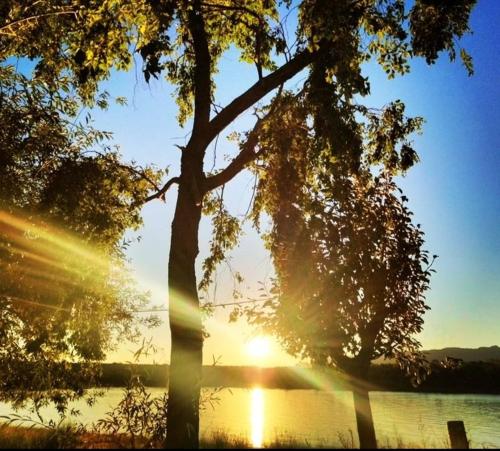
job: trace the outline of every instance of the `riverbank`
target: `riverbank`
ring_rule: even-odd
[[[122,434],[109,435],[84,432],[80,434],[73,426],[65,426],[53,429],[39,428],[31,428],[16,426],[0,426],[0,449],[154,449],[161,448],[160,444],[153,445],[144,439],[139,438],[131,439],[130,435]],[[217,431],[209,437],[203,437],[200,441],[200,449],[252,449],[253,447],[249,441],[242,437],[229,435],[223,431]],[[306,441],[302,441],[289,436],[281,435],[270,441],[261,445],[263,449],[332,449],[331,445],[326,443],[313,446]],[[341,446],[337,449],[355,449],[354,440],[351,432],[339,438]],[[416,449],[414,448],[426,449],[430,447],[412,443],[405,444],[399,439],[395,439],[395,448]],[[385,449],[392,448],[387,444],[381,443],[378,448]],[[449,444],[443,443],[441,447]],[[427,443],[423,439],[421,443]]]
[[[0,449],[125,449],[151,449],[160,448],[159,444],[154,446],[146,440],[136,437],[132,439],[128,434],[118,434],[112,435],[89,433],[78,433],[72,426],[61,427],[53,429],[4,426],[0,426]],[[251,449],[252,447],[249,441],[242,437],[234,436],[218,431],[209,437],[205,437],[200,440],[200,449]],[[290,437],[278,437],[271,442],[263,444],[263,448],[278,449],[296,449],[311,448],[309,444]],[[346,445],[350,444],[346,440]]]

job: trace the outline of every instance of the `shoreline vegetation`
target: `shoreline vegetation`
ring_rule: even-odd
[[[431,373],[419,386],[413,386],[411,380],[403,374],[396,364],[373,364],[366,379],[370,385],[370,391],[391,391],[458,394],[500,394],[500,360],[488,362],[463,362],[455,367],[444,367],[436,361],[431,364]],[[202,387],[222,387],[251,388],[257,386],[264,388],[341,390],[352,390],[347,375],[333,370],[320,370],[298,367],[275,367],[225,366],[204,366],[202,372]],[[121,387],[126,386],[132,375],[139,376],[143,384],[150,387],[167,387],[169,365],[108,363],[102,365],[101,386],[108,387]]]
[[[79,432],[77,428],[69,424],[52,429],[35,427],[11,426],[0,425],[0,449],[140,449],[153,449],[160,447],[151,445],[148,440],[135,437],[133,444],[129,435],[124,433],[114,434],[107,434],[88,432]],[[291,436],[282,434],[278,434],[271,440],[262,444],[261,449],[353,449],[358,447],[351,430],[344,434],[339,434],[337,443],[333,444],[320,440],[314,443]],[[200,449],[253,449],[251,441],[242,436],[232,435],[221,430],[212,432],[209,436],[200,436]],[[411,449],[450,448],[450,443],[446,440],[439,444],[429,443],[424,436],[419,443],[405,442],[397,434],[392,438],[383,437],[379,442],[379,449]]]

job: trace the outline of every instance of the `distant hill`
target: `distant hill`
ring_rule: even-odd
[[[447,357],[452,357],[457,359],[461,359],[465,362],[480,361],[486,362],[491,361],[500,361],[500,347],[495,345],[496,346],[473,348],[463,348],[453,347],[436,350],[425,350],[424,352],[429,361],[436,360],[442,360]]]

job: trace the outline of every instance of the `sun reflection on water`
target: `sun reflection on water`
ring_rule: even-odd
[[[250,414],[251,430],[251,437],[252,447],[257,448],[261,448],[263,443],[264,427],[264,394],[262,388],[254,387],[251,392]]]

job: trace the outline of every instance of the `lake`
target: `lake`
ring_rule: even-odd
[[[212,407],[207,404],[201,413],[200,427],[202,435],[209,435],[213,432],[222,430],[229,434],[246,437],[255,448],[283,434],[308,443],[313,446],[340,446],[351,443],[357,446],[357,441],[352,393],[347,391],[332,391],[265,389],[256,387],[247,389],[241,388],[225,389],[217,395],[220,400]],[[474,447],[500,447],[500,395],[460,395],[390,392],[371,392],[370,396],[377,438],[380,446],[397,446],[402,444],[407,447],[413,444],[426,447],[448,447],[446,421],[451,420],[463,420],[469,437]],[[118,403],[122,396],[122,388],[110,388],[92,409],[83,402],[71,404],[82,412],[76,420],[88,424],[97,420]],[[0,416],[12,412],[8,405],[0,403]],[[46,418],[56,418],[55,412],[46,409],[42,412]],[[159,388],[151,388],[151,393],[157,397],[164,392]],[[26,415],[26,410],[17,412]]]

